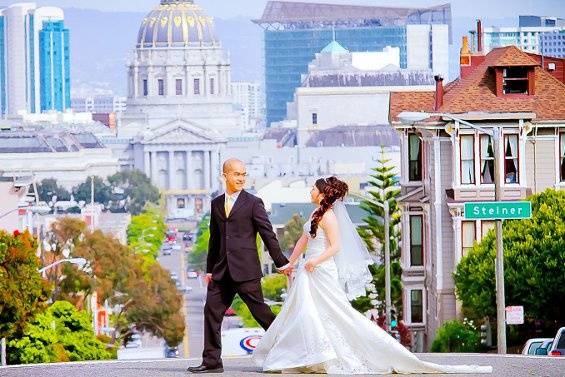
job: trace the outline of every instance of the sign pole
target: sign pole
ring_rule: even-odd
[[[507,354],[506,341],[505,301],[504,272],[504,262],[502,224],[503,219],[496,219],[496,266],[495,270],[496,274],[496,296],[497,318],[497,350],[499,354]],[[493,132],[494,162],[494,169],[495,201],[500,201],[502,196],[502,190],[501,181],[502,169],[500,155],[500,127],[494,127]]]

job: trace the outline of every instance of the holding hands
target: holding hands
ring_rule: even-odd
[[[307,271],[309,272],[313,272],[317,266],[317,263],[313,260],[308,260],[305,264],[304,266]]]

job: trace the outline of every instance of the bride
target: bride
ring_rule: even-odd
[[[312,202],[318,206],[304,226],[304,233],[298,241],[290,258],[290,263],[294,265],[298,263],[296,275],[280,313],[264,335],[254,351],[253,359],[264,371],[290,373],[367,374],[413,373],[492,373],[492,367],[468,366],[464,365],[450,366],[421,361],[382,329],[352,307],[348,301],[366,294],[365,285],[372,279],[367,265],[373,263],[365,247],[347,213],[343,201],[348,191],[348,185],[335,177],[317,180],[311,191]],[[300,257],[305,251],[305,259]]]

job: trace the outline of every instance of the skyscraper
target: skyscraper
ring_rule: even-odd
[[[267,124],[284,119],[286,112],[286,103],[292,101],[295,88],[300,86],[301,75],[307,73],[308,65],[321,50],[334,39],[350,52],[379,51],[388,46],[400,48],[400,67],[412,69],[430,69],[435,73],[448,77],[448,53],[450,41],[451,9],[449,4],[425,8],[400,8],[310,3],[305,2],[269,1],[261,18],[253,21],[264,28],[266,112]]]
[[[38,7],[33,3],[18,3],[0,10],[0,108],[2,117],[8,115],[13,116],[21,112],[34,113],[53,110],[58,111],[64,111],[70,108],[70,77],[69,32],[64,26],[64,15],[62,9],[53,7]]]

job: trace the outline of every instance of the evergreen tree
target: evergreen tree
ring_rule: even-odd
[[[385,241],[384,222],[384,210],[382,207],[386,199],[389,205],[390,221],[389,225],[391,260],[395,261],[399,260],[400,254],[399,250],[400,234],[399,226],[400,220],[400,211],[397,204],[396,199],[400,193],[400,188],[396,189],[397,183],[394,172],[394,168],[390,163],[391,160],[385,158],[384,146],[381,146],[381,155],[378,161],[377,167],[373,168],[373,173],[369,182],[370,187],[368,190],[370,197],[361,201],[361,207],[367,212],[367,216],[363,219],[366,225],[358,229],[360,235],[366,243],[368,248],[371,252],[377,252],[377,244],[381,246],[378,255],[381,261],[384,261],[384,245]]]

